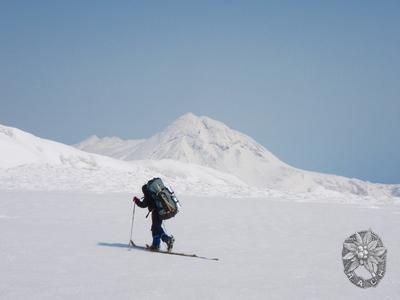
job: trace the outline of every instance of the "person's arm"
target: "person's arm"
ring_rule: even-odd
[[[136,203],[139,207],[143,208],[148,207],[148,201],[145,196],[144,199],[142,201],[138,198],[135,196],[134,195],[133,202]]]

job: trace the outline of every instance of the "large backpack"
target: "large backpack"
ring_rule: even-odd
[[[157,209],[159,215],[162,220],[165,220],[174,217],[178,212],[180,206],[179,202],[175,196],[174,192],[170,188],[166,187],[160,178],[154,178],[147,182],[147,188],[155,202],[155,209]]]

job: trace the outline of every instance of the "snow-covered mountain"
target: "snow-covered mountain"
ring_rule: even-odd
[[[92,136],[77,145],[76,144],[76,148],[89,152],[105,155],[116,158],[122,160],[132,160],[130,156],[132,152],[135,152],[138,147],[145,141],[144,139],[138,140],[124,140],[118,137],[108,137],[100,138],[93,134]]]
[[[188,113],[178,119],[161,132],[146,140],[129,140],[125,142],[117,138],[102,138],[92,137],[75,146],[85,151],[111,156],[118,159],[128,160],[149,159],[153,160],[170,159],[183,162],[187,162],[209,167],[228,173],[234,174],[251,185],[261,187],[268,186],[265,182],[267,175],[276,173],[289,167],[260,145],[251,138],[237,131],[231,129],[222,123],[206,117],[198,117],[191,113]]]
[[[1,151],[0,160],[0,168],[11,168],[23,165],[41,165],[45,164],[54,165],[61,165],[84,169],[97,169],[101,167],[126,168],[127,164],[118,160],[93,154],[78,150],[76,148],[60,143],[40,138],[16,128],[8,127],[0,125],[0,147]]]
[[[145,140],[130,140],[126,141],[116,138],[92,138],[74,146],[85,151],[107,155],[120,159],[129,160],[148,159],[152,160],[169,159],[182,162],[186,162],[208,167],[234,175],[251,186],[255,186],[259,188],[268,188],[294,192],[304,192],[317,191],[321,189],[363,195],[378,196],[382,195],[391,196],[400,196],[399,186],[376,184],[334,175],[323,174],[301,170],[288,165],[280,160],[265,148],[250,137],[232,129],[220,122],[206,117],[199,117],[191,113],[188,113],[179,118],[161,132]]]
[[[250,187],[235,176],[202,166],[165,159],[160,161],[144,160],[128,162],[105,156],[85,152],[67,145],[38,137],[18,129],[0,125],[0,189],[64,190],[107,191],[115,192],[130,191],[140,191],[143,183],[155,176],[160,176],[178,192],[206,195],[230,193],[235,194],[247,193]]]

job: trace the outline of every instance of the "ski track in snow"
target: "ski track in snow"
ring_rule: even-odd
[[[182,210],[175,218],[166,222],[166,229],[176,237],[175,250],[213,257],[219,257],[220,261],[206,261],[189,258],[160,255],[128,248],[132,212],[131,193],[99,194],[76,192],[66,192],[0,191],[0,254],[2,258],[0,272],[0,299],[231,299],[364,299],[397,299],[400,292],[400,261],[398,257],[400,246],[398,235],[400,206],[386,205],[371,207],[360,205],[343,205],[339,203],[300,203],[283,198],[233,198],[181,196]],[[341,259],[342,243],[351,233],[370,228],[379,234],[388,250],[387,273],[377,288],[362,290],[352,285],[345,276]],[[150,221],[145,218],[146,210],[137,208],[133,230],[133,240],[139,244],[151,242]]]

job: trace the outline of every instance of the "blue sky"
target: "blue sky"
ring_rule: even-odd
[[[400,1],[104,1],[1,1],[0,9],[0,123],[22,129],[37,135],[70,144],[78,142],[92,134],[130,138],[149,137],[186,112],[209,116],[251,136],[284,161],[300,168],[354,177],[376,182],[400,183]]]

